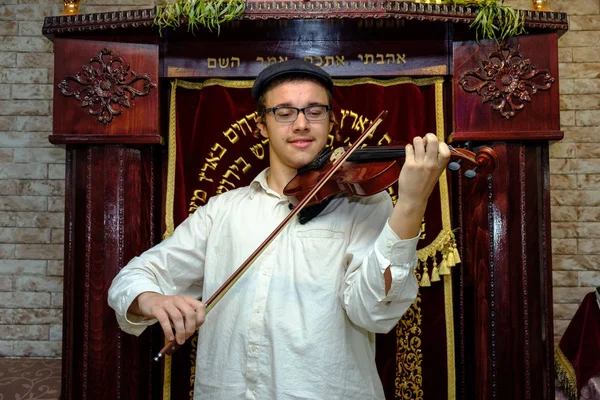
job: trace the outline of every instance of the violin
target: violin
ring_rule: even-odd
[[[333,175],[311,199],[299,214],[299,223],[304,224],[319,214],[334,196],[370,196],[385,190],[397,182],[401,169],[401,165],[406,154],[404,144],[394,146],[383,146],[365,147],[357,150],[352,154],[348,158]],[[285,195],[291,197],[291,209],[307,195],[332,167],[344,150],[340,148],[334,150],[326,149],[314,160],[306,166],[299,169],[296,176],[287,184],[283,191]],[[449,168],[455,170],[460,169],[460,162],[464,161],[475,166],[464,174],[468,178],[474,178],[477,170],[488,171],[494,168],[496,163],[496,154],[488,147],[482,147],[476,154],[466,149],[461,149],[450,146],[451,159],[459,159],[449,164]]]
[[[398,180],[401,167],[397,160],[405,157],[404,146],[367,147],[359,149],[362,144],[383,120],[388,112],[383,110],[351,147],[322,152],[313,162],[298,171],[297,175],[290,181],[283,193],[297,200],[292,205],[292,211],[248,258],[222,285],[205,303],[206,316],[219,301],[296,215],[300,216],[300,222],[304,224],[301,210],[309,210],[304,217],[304,221],[317,215],[333,197],[343,193],[356,196],[369,196],[384,190]],[[481,149],[475,154],[468,150],[451,148],[451,156],[474,164],[478,168],[486,169],[495,167],[496,162],[495,152],[488,148]],[[164,356],[172,354],[179,346],[174,340],[163,347],[153,360],[158,361]]]

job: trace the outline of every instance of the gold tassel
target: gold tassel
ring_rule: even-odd
[[[433,264],[433,268],[432,272],[431,281],[434,282],[440,281],[440,275],[436,259],[434,258]]]
[[[447,257],[447,263],[448,267],[454,267],[456,264],[454,257],[453,250],[452,248],[448,248]]]
[[[429,278],[427,265],[426,262],[423,265],[423,270],[422,277],[420,282],[420,286],[423,287],[427,287],[431,286]]]
[[[447,265],[447,257],[444,253],[442,262],[441,262],[439,274],[442,275],[450,275],[450,271]]]
[[[457,246],[455,242],[453,244],[453,253],[455,261],[456,264],[461,263],[461,259],[459,253],[457,249]]]

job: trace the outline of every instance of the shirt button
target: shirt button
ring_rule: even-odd
[[[386,246],[389,248],[392,247],[392,243],[393,244],[391,240],[389,240],[386,242]]]
[[[261,309],[259,308],[255,308],[255,313],[261,313]]]
[[[250,347],[250,351],[253,353],[256,353],[258,349],[257,348],[257,347],[253,345]]]
[[[254,390],[255,389],[255,385],[256,384],[253,383],[249,384],[249,388],[250,390]]]

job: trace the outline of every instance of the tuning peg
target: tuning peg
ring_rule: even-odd
[[[459,159],[460,160],[450,162],[448,165],[448,168],[453,171],[458,171],[460,168],[460,163],[463,161]]]
[[[476,177],[476,172],[478,168],[479,167],[476,167],[470,170],[465,171],[464,176],[469,179],[472,179]]]

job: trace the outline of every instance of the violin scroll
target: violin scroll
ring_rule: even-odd
[[[454,171],[460,170],[460,165],[463,160],[474,166],[463,174],[467,178],[472,179],[475,177],[478,170],[484,171],[485,173],[489,173],[494,169],[497,164],[497,156],[492,148],[485,146],[480,147],[476,153],[470,150],[463,148],[456,148],[452,146],[449,146],[451,154],[451,158],[458,158],[458,161],[453,161],[449,163],[448,168]]]

